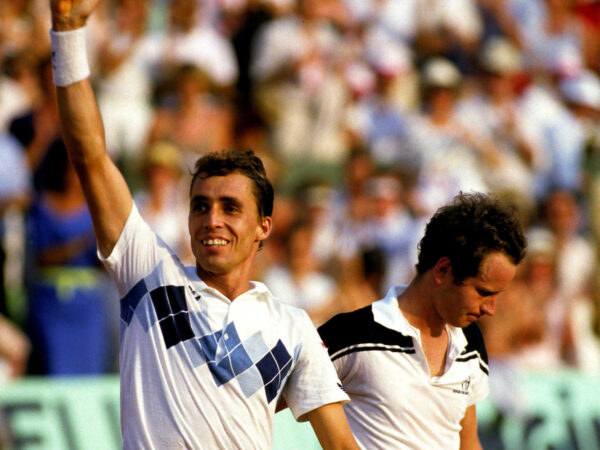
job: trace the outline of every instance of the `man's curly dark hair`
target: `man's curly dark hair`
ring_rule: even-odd
[[[438,209],[427,224],[424,236],[419,244],[419,254],[416,269],[419,276],[436,265],[440,258],[447,257],[451,263],[455,283],[460,284],[467,278],[477,275],[482,261],[489,253],[499,251],[505,253],[515,264],[519,264],[525,255],[527,243],[516,210],[505,203],[489,195],[481,193],[466,193],[460,192],[451,203]]]

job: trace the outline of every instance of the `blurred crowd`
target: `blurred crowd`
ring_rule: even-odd
[[[276,191],[273,233],[259,253],[254,278],[263,281],[282,300],[306,309],[317,326],[337,312],[356,309],[382,297],[390,284],[407,284],[413,275],[419,241],[430,214],[460,191],[490,191],[510,202],[520,213],[529,239],[529,252],[512,287],[499,297],[496,317],[481,321],[492,365],[541,372],[565,367],[597,374],[600,369],[600,290],[597,264],[600,234],[600,1],[584,0],[105,0],[88,26],[88,50],[93,84],[103,116],[108,151],[125,175],[141,213],[161,237],[189,264],[193,264],[187,229],[187,200],[190,171],[199,155],[224,148],[253,149],[263,160]],[[0,354],[4,357],[3,376],[114,373],[118,346],[118,297],[97,259],[92,226],[81,189],[66,156],[59,125],[51,70],[48,0],[0,1],[0,256],[3,266],[0,305]]]

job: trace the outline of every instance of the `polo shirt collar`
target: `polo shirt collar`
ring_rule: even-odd
[[[415,337],[420,341],[420,335],[419,330],[411,325],[402,313],[398,305],[398,297],[403,293],[407,286],[405,285],[392,285],[383,299],[377,301],[372,304],[372,310],[375,322],[385,327],[396,331],[404,335]],[[448,356],[452,359],[460,354],[467,345],[467,341],[461,328],[456,327],[449,325],[445,325],[449,336],[449,351]]]
[[[372,306],[372,310],[375,322],[376,322],[387,328],[391,329],[406,335],[415,335],[416,329],[408,323],[406,319],[402,314],[398,305],[398,297],[403,293],[407,286],[405,285],[392,285],[389,289],[384,298],[373,303]]]
[[[191,281],[194,289],[200,293],[204,293],[218,298],[228,303],[232,301],[229,299],[218,290],[209,286],[198,276],[195,266],[187,266],[186,269],[189,280]],[[250,281],[250,288],[235,299],[243,297],[247,297],[258,300],[262,299],[266,300],[273,297],[271,293],[265,284],[257,281]]]

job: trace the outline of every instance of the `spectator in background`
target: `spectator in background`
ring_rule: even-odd
[[[28,359],[31,349],[30,343],[26,335],[13,323],[4,316],[0,314],[0,384],[5,381],[18,378],[25,375],[27,366]]]
[[[106,373],[109,369],[111,345],[111,337],[108,319],[108,302],[117,302],[109,296],[113,290],[107,289],[106,279],[96,254],[96,245],[91,219],[81,187],[63,146],[57,146],[48,154],[43,187],[34,199],[30,210],[27,215],[27,238],[30,263],[28,281],[28,306],[27,333],[32,343],[32,354],[29,373],[51,375],[86,375]]]
[[[528,233],[528,250],[517,276],[517,282],[499,297],[499,318],[484,318],[481,323],[486,342],[490,342],[490,357],[495,363],[509,371],[534,371],[557,370],[566,367],[568,358],[573,356],[573,345],[570,325],[565,314],[565,298],[558,294],[557,260],[556,244],[552,234],[547,230],[537,229]]]
[[[234,115],[229,102],[222,97],[215,95],[206,72],[195,66],[186,64],[177,67],[169,88],[161,96],[159,100],[159,106],[155,111],[149,137],[150,144],[159,140],[170,140],[178,145],[184,152],[184,159],[186,166],[191,167],[198,156],[217,149],[224,149],[229,148],[233,140]]]
[[[367,195],[372,206],[372,212],[368,224],[368,231],[369,246],[381,248],[385,255],[386,261],[385,265],[387,269],[383,281],[385,285],[408,283],[415,273],[414,268],[417,261],[418,243],[425,227],[424,221],[414,217],[406,201],[409,194],[405,189],[399,173],[391,170],[377,174],[369,179],[366,186]]]
[[[558,86],[564,100],[571,113],[580,125],[582,136],[581,164],[579,168],[583,182],[583,187],[587,192],[590,202],[590,212],[593,217],[598,208],[593,191],[597,175],[596,171],[597,155],[594,151],[595,147],[595,140],[599,137],[600,121],[600,76],[589,70],[583,70],[576,75],[563,79]]]
[[[287,167],[283,165],[280,159],[274,153],[268,126],[261,116],[253,109],[241,109],[239,106],[235,108],[235,124],[233,128],[233,148],[244,149],[253,149],[256,155],[260,157],[264,164],[266,172],[274,184],[277,185],[283,182],[282,178],[286,175],[286,171]]]
[[[13,119],[9,126],[10,133],[18,139],[24,150],[29,168],[33,174],[33,184],[36,191],[41,190],[44,182],[41,167],[45,164],[48,152],[54,149],[64,149],[60,132],[60,128],[56,103],[56,95],[52,80],[52,67],[50,55],[47,55],[38,62],[36,69],[37,81],[37,88],[39,92],[39,96],[33,104],[31,110]]]
[[[103,42],[98,45],[97,59],[100,70],[96,80],[96,85],[99,107],[105,119],[104,123],[108,152],[127,172],[129,176],[133,176],[131,164],[127,167],[127,162],[139,163],[140,153],[146,142],[153,112],[151,103],[154,83],[153,73],[156,49],[147,29],[151,4],[151,0],[118,0],[115,5],[115,20],[108,23],[109,31]]]
[[[201,16],[203,12],[200,2],[193,0],[169,0],[167,10],[168,18],[166,28],[152,34],[153,46],[157,51],[155,63],[157,72],[162,79],[167,79],[182,66],[189,65],[194,67],[203,72],[214,85],[224,89],[232,88],[236,83],[238,75],[238,68],[234,50],[232,44]]]
[[[493,317],[483,317],[478,321],[484,337],[488,354],[490,370],[489,380],[490,386],[490,398],[500,411],[506,414],[513,414],[519,417],[526,411],[526,399],[520,387],[519,381],[522,373],[528,369],[518,363],[519,355],[529,347],[537,345],[547,331],[545,315],[540,313],[544,307],[537,297],[532,295],[530,288],[519,273],[512,284],[498,296],[496,311]],[[551,270],[551,264],[546,262],[546,256],[540,257],[534,243],[530,251],[530,245],[528,241],[528,253],[519,270],[522,274],[527,264],[527,257],[531,261],[536,260],[535,264],[540,266],[536,269],[545,272],[545,267]]]
[[[493,164],[495,156],[493,147],[487,142],[479,142],[471,135],[469,130],[457,121],[457,104],[463,79],[456,66],[446,59],[437,57],[429,60],[424,64],[421,72],[423,85],[423,100],[420,114],[412,123],[410,133],[410,142],[414,144],[420,157],[415,195],[421,209],[420,213],[427,217],[459,191],[487,191],[488,187],[484,179],[483,169],[488,163]]]
[[[263,275],[263,281],[279,300],[306,310],[316,327],[338,312],[338,306],[335,301],[336,283],[333,278],[325,274],[323,268],[319,266],[316,258],[312,251],[314,231],[312,224],[305,221],[297,221],[290,229],[287,234],[285,265],[271,267]]]
[[[585,227],[585,218],[582,213],[582,208],[577,193],[563,189],[556,189],[548,194],[542,205],[542,225],[551,232],[555,241],[557,254],[557,263],[558,289],[568,298],[575,298],[589,293],[594,257],[594,252],[592,244],[584,233]]]
[[[565,57],[570,60],[570,64],[579,61],[583,66],[587,64],[586,57],[591,56],[586,49],[585,29],[581,20],[575,13],[573,6],[575,2],[568,0],[514,0],[512,6],[513,14],[516,19],[529,66],[535,71],[554,71],[557,61],[566,61]],[[598,57],[593,55],[592,60]],[[570,70],[575,67],[571,65]]]
[[[259,109],[272,128],[273,138],[278,156],[288,162],[308,159],[321,162],[336,163],[346,156],[348,147],[343,130],[343,124],[348,94],[343,78],[340,49],[343,45],[343,33],[348,24],[348,14],[342,3],[330,0],[301,0],[270,22],[265,23],[258,31],[250,70],[255,87],[255,99]]]
[[[9,308],[7,304],[7,294],[5,282],[5,266],[6,262],[5,241],[6,236],[5,223],[5,215],[14,210],[21,214],[30,202],[31,188],[31,177],[25,154],[19,142],[10,133],[0,133],[0,251],[0,314],[9,315]]]
[[[340,312],[349,312],[367,306],[384,295],[384,277],[387,271],[386,260],[386,255],[380,247],[362,248],[358,255],[344,262],[338,281],[338,288],[335,302]]]
[[[263,0],[247,0],[236,5],[233,1],[230,7],[225,12],[227,27],[230,34],[230,39],[234,48],[239,69],[239,73],[236,86],[236,104],[239,109],[245,110],[251,107],[253,102],[252,98],[254,87],[253,81],[250,75],[250,64],[253,59],[254,47],[254,43],[258,30],[266,23],[273,18],[273,9],[276,8],[276,3]]]
[[[460,100],[458,107],[458,117],[461,125],[480,141],[487,142],[493,149],[496,160],[492,166],[488,166],[485,172],[485,179],[494,191],[513,191],[524,197],[532,197],[534,173],[541,164],[541,138],[538,127],[523,110],[518,92],[519,87],[518,82],[523,70],[522,57],[519,49],[507,38],[494,37],[486,41],[480,53],[481,81],[482,89],[477,89]]]
[[[565,47],[552,53],[547,68],[534,70],[530,68],[530,81],[521,96],[523,112],[538,128],[538,134],[541,138],[539,148],[543,150],[540,160],[541,164],[534,173],[534,193],[538,202],[542,201],[551,190],[558,187],[570,190],[581,190],[583,185],[582,170],[586,131],[581,119],[569,107],[572,103],[571,97],[575,91],[560,89],[564,82],[579,78],[585,71],[585,65],[580,53],[569,45]]]
[[[584,54],[584,59],[588,68],[600,74],[600,60],[596,57],[600,51],[600,4],[592,0],[581,0],[575,2],[572,6],[574,11],[578,18],[582,23],[583,30]]]
[[[473,72],[479,44],[483,30],[483,23],[478,9],[476,0],[422,0],[417,2],[417,25],[416,48],[424,60],[437,56],[442,56],[455,64],[462,74],[467,74]]]
[[[582,233],[582,217],[580,207],[574,193],[559,189],[550,193],[544,202],[540,219],[528,232],[529,250],[519,277],[523,284],[520,303],[514,303],[512,309],[507,310],[507,315],[514,318],[504,324],[522,338],[513,348],[512,362],[519,370],[552,370],[569,367],[590,371],[592,367],[597,368],[597,340],[592,337],[593,316],[590,294],[591,284],[595,261],[595,253],[590,241]],[[537,311],[535,317],[526,311]],[[491,327],[502,327],[501,321]]]
[[[4,56],[0,52],[0,66],[2,69],[0,73],[0,133],[6,131],[14,118],[23,114],[30,109],[37,99],[39,93],[38,78],[36,72],[37,61],[27,50],[17,53]]]
[[[376,172],[376,165],[371,155],[363,148],[359,147],[352,150],[342,165],[342,182],[336,186],[321,186],[311,192],[307,192],[305,198],[308,202],[303,204],[307,211],[311,211],[316,230],[314,252],[325,267],[329,267],[336,264],[343,267],[344,263],[358,256],[361,247],[367,245],[368,231],[366,223],[370,214],[371,208],[366,191],[366,184],[371,175]],[[311,198],[313,207],[308,209]]]
[[[143,158],[143,166],[142,170],[143,186],[134,196],[134,200],[141,215],[154,231],[178,256],[185,263],[193,263],[193,256],[189,240],[187,236],[187,223],[188,209],[186,192],[187,180],[182,180],[184,166],[180,149],[175,145],[167,141],[157,141],[144,151]]]
[[[543,226],[552,233],[556,248],[556,295],[562,301],[556,305],[554,316],[562,318],[570,332],[571,347],[564,356],[567,363],[586,371],[592,372],[600,367],[598,355],[594,352],[599,348],[598,338],[593,336],[593,313],[591,288],[596,260],[596,253],[592,242],[585,233],[585,224],[580,201],[576,193],[567,190],[559,189],[550,193],[543,204]]]
[[[348,107],[348,132],[359,142],[367,146],[375,161],[382,165],[400,164],[415,171],[418,165],[418,156],[408,139],[408,129],[412,110],[418,101],[418,89],[416,85],[416,71],[413,66],[411,52],[406,45],[392,40],[376,31],[368,31],[365,40],[364,55],[360,55],[370,64],[363,68],[372,79],[372,88],[365,92],[361,92]],[[347,70],[348,83],[352,86],[356,83],[352,71],[356,71],[360,64],[354,62]]]
[[[15,54],[24,51],[30,52],[37,57],[43,55],[49,51],[49,40],[47,37],[47,9],[40,5],[37,0],[12,0],[0,2],[0,54]]]
[[[272,233],[262,249],[257,255],[254,267],[254,277],[257,279],[262,279],[266,271],[273,267],[284,266],[287,262],[286,245],[291,227],[299,218],[302,213],[301,209],[293,197],[282,193],[277,193],[274,198],[274,206],[272,220],[278,225],[272,229]]]
[[[354,21],[375,28],[384,32],[391,38],[399,42],[407,43],[413,43],[417,32],[417,18],[418,4],[419,0],[343,0]]]
[[[0,386],[6,382],[20,377],[24,375],[26,370],[28,357],[31,349],[29,341],[23,332],[4,316],[0,314]],[[0,409],[0,448],[15,448],[15,440],[12,434],[9,426],[9,422],[3,409]]]

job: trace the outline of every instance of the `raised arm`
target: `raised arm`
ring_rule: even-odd
[[[70,33],[64,34],[62,32],[81,30],[100,0],[51,0],[52,22],[53,40],[53,61],[61,128],[70,159],[76,170],[83,189],[92,218],[99,249],[104,256],[108,256],[112,251],[120,235],[131,210],[133,202],[130,191],[123,177],[106,152],[104,130],[102,120],[91,85],[88,78],[74,81],[72,73],[79,74],[82,62],[76,55],[84,51],[80,42],[76,44],[77,38]]]

